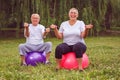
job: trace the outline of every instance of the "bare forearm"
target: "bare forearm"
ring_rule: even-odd
[[[81,33],[81,36],[82,38],[86,38],[88,34],[89,30],[89,29],[86,28],[84,32]]]
[[[59,32],[57,28],[54,29],[55,35],[56,37],[60,39],[62,38],[62,37]]]
[[[29,28],[25,28],[25,36],[28,37],[29,37]]]
[[[25,37],[29,37],[29,24],[25,22],[24,25],[24,35]]]
[[[47,34],[50,32],[50,28],[46,28],[44,33],[43,34],[43,38],[46,38]]]
[[[48,33],[46,32],[43,33],[43,38],[47,38],[46,37]]]
[[[85,31],[83,32],[82,33],[81,37],[86,38],[89,32],[89,28],[90,29],[94,26],[91,24],[87,25],[85,25]]]
[[[56,25],[52,24],[51,26],[50,24],[50,28],[54,30],[55,36],[60,39],[62,38],[62,34],[60,34],[58,30]]]
[[[86,28],[84,33],[83,38],[86,38],[89,32],[89,29]]]

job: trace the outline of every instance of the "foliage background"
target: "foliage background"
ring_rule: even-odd
[[[3,27],[12,28],[17,27],[22,29],[24,21],[25,22],[30,22],[30,16],[32,13],[36,13],[40,14],[41,18],[41,22],[39,22],[47,27],[51,24],[55,24],[59,26],[60,25],[62,21],[68,20],[68,12],[70,8],[74,7],[78,9],[79,11],[79,20],[83,20],[85,23],[86,24],[92,23],[94,26],[93,31],[92,29],[90,35],[98,35],[99,32],[102,31],[113,29],[116,30],[120,30],[120,15],[119,17],[120,9],[120,0],[0,0],[0,28],[5,28]]]

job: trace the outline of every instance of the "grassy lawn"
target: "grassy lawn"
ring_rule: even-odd
[[[55,72],[55,65],[56,65],[54,56],[54,52],[56,45],[62,42],[62,41],[55,38],[48,38],[44,41],[51,41],[53,44],[53,50],[51,55],[51,59],[52,65],[45,65],[39,64],[39,65],[34,67],[32,66],[20,66],[20,59],[18,49],[18,45],[25,42],[25,41],[24,37],[23,39],[0,39],[0,80],[120,80],[120,37],[90,37],[85,39],[88,48],[86,52],[89,58],[90,64],[88,68],[83,72],[78,72],[77,70],[73,70],[71,71],[63,69],[58,71],[59,72]]]

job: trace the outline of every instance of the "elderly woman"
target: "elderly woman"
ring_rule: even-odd
[[[57,38],[62,39],[63,37],[63,43],[60,44],[56,47],[55,52],[56,64],[57,62],[56,70],[60,69],[60,64],[62,56],[62,55],[72,51],[73,53],[74,51],[78,62],[78,69],[79,71],[83,71],[82,64],[82,59],[83,55],[86,51],[86,47],[87,49],[84,39],[87,35],[88,34],[88,30],[92,28],[94,26],[90,24],[89,25],[85,25],[83,21],[77,20],[78,16],[78,10],[75,8],[71,8],[69,11],[69,20],[62,22],[62,25],[61,23],[60,27],[58,31],[57,26],[52,24],[50,27],[50,28],[54,29],[55,34]]]
[[[19,48],[21,59],[21,65],[26,65],[25,60],[25,56],[28,52],[35,51],[44,51],[46,54],[46,64],[50,63],[49,60],[50,55],[52,48],[52,43],[50,42],[44,42],[43,38],[46,37],[47,33],[51,32],[50,31],[50,29],[48,28],[45,29],[45,27],[43,25],[39,24],[40,18],[41,17],[37,14],[35,13],[31,15],[31,21],[32,23],[31,24],[25,23],[24,24],[24,35],[26,38],[26,43],[21,44],[20,43]]]

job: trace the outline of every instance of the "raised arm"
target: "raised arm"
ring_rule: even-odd
[[[29,25],[28,23],[24,23],[24,35],[25,37],[29,37],[29,27],[28,29]]]
[[[43,38],[46,38],[47,34],[50,32],[50,28],[46,28],[44,33],[43,34]]]
[[[85,31],[81,33],[81,37],[86,38],[88,34],[89,30],[89,29],[93,28],[93,25],[91,24],[87,25],[85,25]]]
[[[50,24],[50,28],[54,30],[55,34],[55,35],[58,39],[62,39],[63,36],[61,32],[60,34],[57,28],[57,26],[52,24],[51,26]]]

